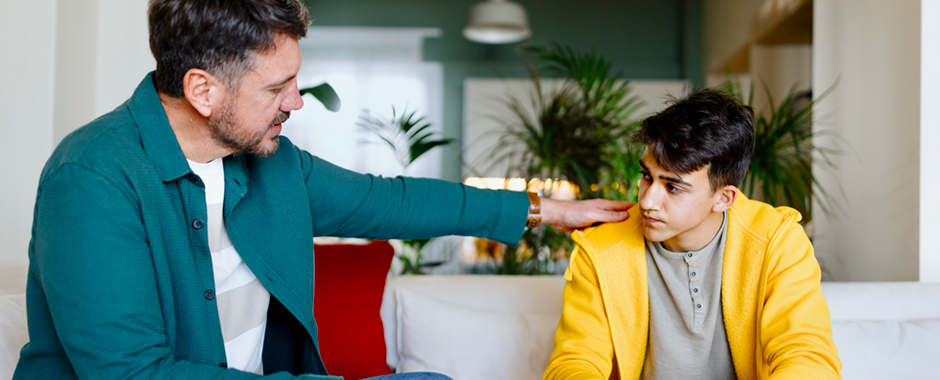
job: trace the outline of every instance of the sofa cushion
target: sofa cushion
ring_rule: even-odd
[[[20,350],[28,341],[28,337],[25,304],[25,293],[0,296],[0,379],[11,379],[18,360]]]
[[[920,320],[894,321],[889,320],[877,321],[837,321],[832,324],[834,340],[843,364],[843,377],[847,379],[936,379],[940,371],[940,360],[935,360],[940,354],[940,319],[924,319]]]
[[[460,380],[540,379],[548,363],[553,347],[553,338],[560,316],[482,310],[453,305],[426,297],[401,287],[397,292],[399,361],[398,372],[438,372]]]
[[[379,312],[384,288],[394,251],[389,242],[378,241],[363,245],[315,245],[315,279],[314,314],[318,327],[318,336],[322,358],[330,374],[344,377],[351,380],[389,374],[392,370],[385,364],[386,350],[382,321]]]
[[[454,276],[400,276],[389,279],[386,287],[381,310],[381,316],[385,329],[385,337],[387,344],[387,363],[394,368],[398,366],[399,359],[398,348],[397,317],[396,313],[397,307],[396,294],[398,288],[404,288],[429,298],[452,305],[483,311],[504,312],[561,316],[562,302],[565,279],[561,276],[508,276],[486,275],[456,275]]]

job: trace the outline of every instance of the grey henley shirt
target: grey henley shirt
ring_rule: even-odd
[[[724,323],[721,302],[721,287],[722,265],[728,219],[726,211],[721,228],[711,242],[699,252],[671,252],[658,243],[646,241],[646,253],[650,307],[649,337],[645,362],[640,379],[736,379]]]

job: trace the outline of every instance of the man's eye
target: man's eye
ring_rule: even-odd
[[[274,89],[270,90],[276,94],[279,94],[283,89],[283,87],[280,87],[276,88],[272,88]]]

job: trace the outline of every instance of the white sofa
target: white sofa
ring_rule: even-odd
[[[386,286],[381,315],[385,329],[388,364],[402,371],[430,370],[448,374],[458,380],[491,379],[540,379],[552,349],[552,338],[560,314],[564,279],[560,277],[468,276],[404,276],[390,279]],[[843,374],[845,379],[940,379],[940,284],[902,283],[823,283],[823,290],[830,305],[834,338],[844,365]],[[24,289],[26,268],[0,264],[0,380],[11,379],[20,348],[27,342]]]
[[[540,379],[553,347],[552,340],[561,311],[564,279],[560,277],[460,276],[405,276],[390,279],[386,286],[381,315],[385,329],[388,364],[403,371],[430,370],[445,373],[459,380],[491,379]],[[844,379],[940,379],[940,285],[911,282],[854,283],[824,282],[822,287],[830,308],[834,339],[843,364]]]

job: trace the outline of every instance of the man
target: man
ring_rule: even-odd
[[[800,214],[787,207],[776,208],[744,197],[737,188],[746,174],[754,148],[753,111],[723,93],[705,89],[689,96],[641,122],[636,141],[647,145],[640,162],[642,170],[637,204],[626,221],[606,224],[573,234],[577,243],[566,278],[563,313],[555,337],[555,349],[543,378],[548,379],[833,379],[840,378],[841,365],[832,338],[828,308],[820,288],[820,270],[810,242],[799,224]]]
[[[157,62],[157,71],[146,76],[128,102],[65,138],[48,161],[40,179],[31,244],[27,297],[30,343],[23,348],[14,378],[150,379],[253,378],[262,374],[277,378],[327,378],[327,372],[320,357],[313,314],[313,236],[419,238],[453,234],[476,235],[508,243],[518,240],[527,222],[531,227],[541,221],[560,229],[583,227],[598,221],[624,220],[626,204],[614,202],[562,202],[543,200],[524,193],[480,190],[436,180],[373,177],[343,170],[297,148],[278,134],[289,113],[302,107],[296,76],[302,61],[297,39],[304,36],[309,22],[306,8],[297,0],[152,0],[149,11],[150,45]],[[432,375],[405,376],[399,378],[436,378]]]

